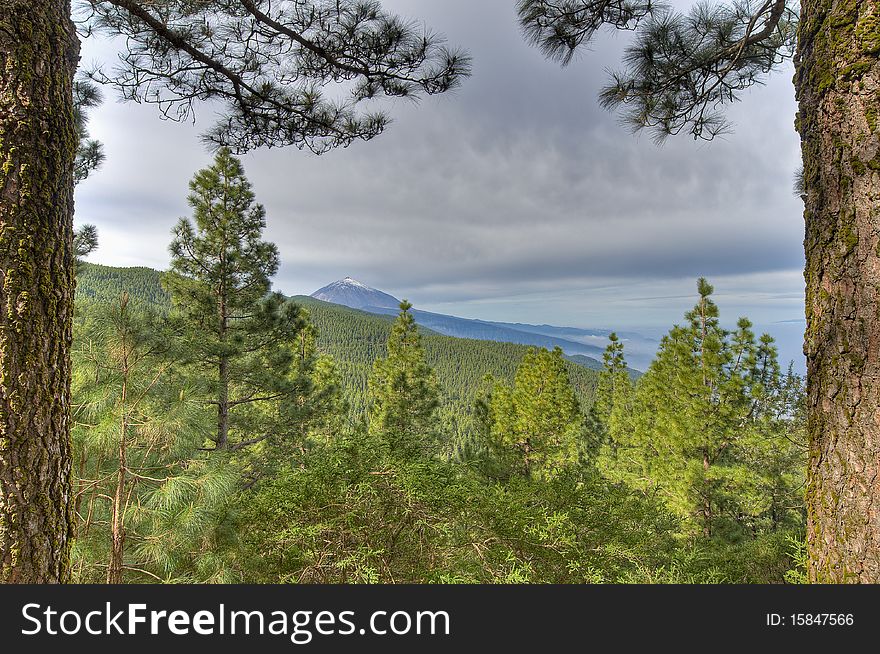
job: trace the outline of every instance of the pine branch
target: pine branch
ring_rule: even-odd
[[[376,96],[417,98],[421,93],[432,95],[450,90],[470,74],[470,58],[463,52],[446,49],[442,39],[383,12],[378,2],[331,0],[205,0],[200,2],[173,0],[80,0],[89,10],[88,26],[125,36],[127,48],[115,73],[91,72],[93,80],[117,86],[127,99],[157,104],[165,117],[180,121],[189,118],[197,101],[220,99],[226,107],[219,122],[203,137],[212,144],[232,147],[239,152],[255,147],[294,145],[318,153],[377,136],[389,122],[383,113],[360,113],[355,106]],[[323,89],[329,86],[347,89],[348,100],[334,101],[324,97]]]

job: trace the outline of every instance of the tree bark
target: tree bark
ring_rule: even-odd
[[[225,356],[220,359],[218,374],[219,382],[218,405],[218,425],[216,447],[217,450],[226,450],[228,446],[229,418],[229,360]]]
[[[711,538],[712,534],[712,524],[713,514],[712,509],[711,482],[708,478],[708,474],[711,466],[708,450],[704,447],[702,464],[705,477],[704,481],[705,485],[702,501],[701,515],[703,524],[703,534],[706,539]]]
[[[65,582],[69,577],[69,544],[72,531],[69,418],[70,358],[74,272],[72,253],[73,174],[76,139],[73,113],[72,82],[79,56],[79,42],[70,18],[70,0],[0,0],[0,582],[15,583]]]
[[[125,493],[126,489],[127,455],[127,440],[129,428],[128,419],[127,394],[129,370],[126,343],[123,337],[123,348],[120,435],[118,449],[118,458],[117,483],[113,501],[111,525],[111,548],[107,576],[107,584],[121,584],[123,580],[125,529],[124,519],[126,506]]]
[[[880,68],[880,3],[874,0],[803,1],[795,79],[799,108],[796,126],[801,136],[804,173],[807,332],[804,340],[808,366],[808,424],[810,455],[807,487],[809,576],[815,582],[880,582],[880,370],[880,157],[878,139]]]
[[[218,370],[218,426],[216,446],[217,451],[228,449],[229,415],[230,402],[229,397],[229,386],[230,382],[229,365],[229,357],[226,351],[228,323],[229,322],[225,284],[221,284],[218,310],[219,324],[218,337],[222,350]]]

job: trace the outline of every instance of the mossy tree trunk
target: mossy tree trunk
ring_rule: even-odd
[[[0,0],[0,269],[0,582],[34,583],[63,582],[69,578],[69,541],[72,530],[70,474],[69,405],[71,321],[74,282],[72,249],[73,169],[76,141],[73,111],[72,84],[80,45],[70,18],[70,0]]]
[[[810,464],[807,493],[810,579],[819,582],[880,582],[880,305],[880,157],[878,135],[880,76],[880,1],[803,0],[799,38],[796,83],[799,106],[797,126],[801,136],[804,172],[807,331],[805,341],[808,369]]]

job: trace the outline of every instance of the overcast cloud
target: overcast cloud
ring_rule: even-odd
[[[563,70],[521,40],[511,0],[385,0],[384,6],[423,21],[474,55],[474,75],[456,92],[414,103],[402,101],[388,105],[395,122],[382,137],[319,157],[292,149],[261,151],[244,156],[247,173],[268,213],[267,238],[277,243],[284,261],[275,286],[288,294],[306,293],[347,275],[415,303],[419,308],[475,318],[597,327],[644,328],[671,325],[693,301],[695,278],[704,275],[714,282],[724,318],[748,315],[761,325],[803,318],[802,206],[791,190],[799,158],[791,70],[785,69],[729,110],[736,132],[709,145],[679,136],[658,149],[647,134],[635,138],[597,105],[596,94],[626,43],[627,33],[604,35],[590,51]],[[195,171],[211,162],[197,135],[211,124],[210,112],[202,112],[196,125],[161,122],[154,107],[118,104],[109,92],[107,102],[93,114],[92,133],[106,144],[107,164],[77,190],[77,220],[98,225],[102,247],[90,260],[113,265],[167,266],[169,230],[186,213],[187,182]],[[84,50],[85,63],[109,59],[113,44],[89,40]],[[799,331],[793,330],[784,352],[795,357]]]

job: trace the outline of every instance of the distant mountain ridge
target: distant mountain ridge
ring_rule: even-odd
[[[411,310],[417,324],[442,335],[460,338],[517,344],[552,349],[559,346],[569,358],[591,369],[602,369],[601,362],[611,331],[518,323],[506,323],[464,318],[415,309]],[[348,277],[317,290],[309,297],[379,315],[396,315],[399,310],[399,300],[390,295]],[[618,333],[626,344],[628,361],[642,369],[646,369],[654,355],[658,342],[635,333]]]
[[[413,313],[418,324],[429,333],[437,336],[485,342],[491,344],[553,348],[559,346],[570,361],[590,370],[602,370],[601,360],[605,345],[605,331],[494,322],[463,318],[413,309]],[[87,305],[94,303],[103,304],[116,301],[124,289],[135,304],[165,312],[170,306],[170,298],[160,283],[160,272],[149,268],[118,268],[86,263],[78,273],[77,300],[81,319]],[[301,296],[293,298],[323,315],[334,305],[367,316],[372,316],[388,324],[399,311],[399,301],[390,295],[350,278],[345,284],[330,284],[307,298]],[[338,300],[361,303],[383,297],[382,302],[388,306],[351,307]],[[640,359],[630,355],[630,342],[624,337],[627,347],[627,360],[635,367],[646,369],[650,359],[645,360],[642,368]],[[313,297],[328,288],[337,301],[329,301]],[[503,349],[507,356],[514,356],[514,350]],[[352,346],[348,344],[336,354],[341,354]],[[559,333],[565,333],[568,338],[559,338]],[[576,342],[581,337],[587,342]]]
[[[515,343],[551,349],[558,346],[567,353],[601,358],[604,348],[537,333],[533,333],[509,328],[500,324],[413,309],[412,313],[418,324],[441,334],[460,338]],[[374,307],[363,307],[362,310],[386,315],[397,314],[397,310]]]

